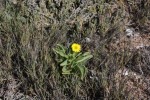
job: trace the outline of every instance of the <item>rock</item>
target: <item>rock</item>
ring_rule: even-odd
[[[133,35],[133,29],[127,28],[125,32],[126,32],[127,37],[132,37]]]

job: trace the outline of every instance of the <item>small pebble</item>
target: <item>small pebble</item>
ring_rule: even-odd
[[[127,37],[132,37],[133,35],[133,30],[132,30],[128,28],[127,30],[126,28],[126,33]]]
[[[91,39],[87,37],[85,39],[87,43],[91,42]]]

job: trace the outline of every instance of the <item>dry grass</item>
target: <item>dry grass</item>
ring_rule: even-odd
[[[143,29],[144,35],[149,27],[145,26],[144,28],[140,27],[148,22],[150,13],[148,9],[150,6],[148,0],[141,0],[141,2],[133,1],[135,2],[127,2],[124,0],[57,0],[43,0],[38,2],[27,0],[13,1],[7,0],[2,3],[3,9],[0,10],[0,99],[9,98],[8,94],[11,93],[12,95],[16,93],[20,94],[22,97],[25,96],[30,100],[61,100],[79,100],[96,100],[111,99],[115,100],[134,99],[127,93],[129,86],[122,80],[118,81],[115,77],[118,71],[130,66],[131,65],[142,64],[144,69],[149,68],[149,52],[145,49],[141,49],[144,51],[132,50],[130,49],[129,45],[123,46],[115,46],[116,41],[120,39],[122,41],[127,26],[133,26],[137,31]],[[89,51],[94,56],[86,65],[88,69],[88,73],[85,79],[81,80],[72,75],[61,75],[59,72],[60,67],[56,60],[57,60],[52,49],[58,44],[62,44],[68,48],[74,42],[82,44],[82,52]],[[123,39],[123,43],[127,41],[131,46],[135,46],[132,40]],[[145,40],[144,44],[147,45],[149,42],[149,38],[139,37]],[[137,13],[142,16],[137,18],[136,15]],[[143,42],[138,39],[138,44]],[[18,98],[14,96],[12,100]],[[133,65],[130,70],[137,71],[132,69]],[[135,83],[136,87],[139,84]],[[144,18],[142,21],[140,17]],[[114,48],[120,48],[117,50]],[[12,87],[10,83],[13,83]],[[130,82],[129,85],[133,85]],[[147,100],[147,97],[143,98]],[[146,73],[146,75],[150,72]]]

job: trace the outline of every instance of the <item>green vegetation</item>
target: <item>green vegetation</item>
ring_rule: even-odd
[[[80,45],[75,43],[73,44],[72,45],[72,51],[69,50],[69,52],[64,46],[58,44],[57,46],[59,46],[55,49],[53,50],[61,57],[57,58],[58,59],[56,61],[61,64],[60,65],[62,68],[62,74],[73,74],[73,76],[76,76],[76,72],[78,75],[79,71],[80,73],[78,76],[80,75],[80,77],[83,81],[83,79],[86,75],[87,71],[87,67],[86,69],[85,64],[91,57],[92,59],[92,55],[88,52],[84,53],[84,54],[80,52],[81,47],[80,46]],[[68,51],[68,53],[66,52]]]
[[[6,87],[6,85],[9,81],[11,75],[18,84],[15,89],[25,95],[38,98],[40,100],[89,100],[101,100],[105,98],[115,100],[121,100],[130,99],[130,95],[125,89],[123,79],[116,83],[115,75],[119,69],[123,69],[133,57],[136,54],[127,48],[122,48],[125,50],[115,50],[110,46],[124,34],[125,29],[130,21],[132,22],[130,26],[141,28],[149,20],[150,12],[148,9],[150,8],[150,1],[142,0],[138,1],[128,2],[125,0],[42,0],[39,2],[33,2],[29,0],[18,0],[16,3],[9,0],[4,1],[2,6],[5,8],[0,10],[0,88]],[[79,43],[82,47],[82,53],[71,53],[70,46],[73,43]],[[137,18],[135,11],[139,13],[140,18]],[[69,66],[74,66],[70,69],[65,69]],[[81,79],[77,78],[80,74]],[[69,73],[73,71],[74,75]],[[70,74],[68,75],[62,75],[64,74]],[[79,57],[72,57],[77,56]]]

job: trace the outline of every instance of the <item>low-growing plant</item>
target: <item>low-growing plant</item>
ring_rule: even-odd
[[[69,48],[64,47],[63,45],[57,44],[57,47],[54,49],[53,49],[55,53],[57,56],[57,61],[62,68],[61,69],[62,72],[60,73],[65,74],[73,74],[74,76],[74,74],[78,75],[83,81],[83,79],[86,75],[88,70],[87,69],[85,66],[86,62],[93,57],[89,52],[85,52],[85,53],[80,52],[81,50],[81,45],[76,43],[74,43],[71,45],[71,49]]]

